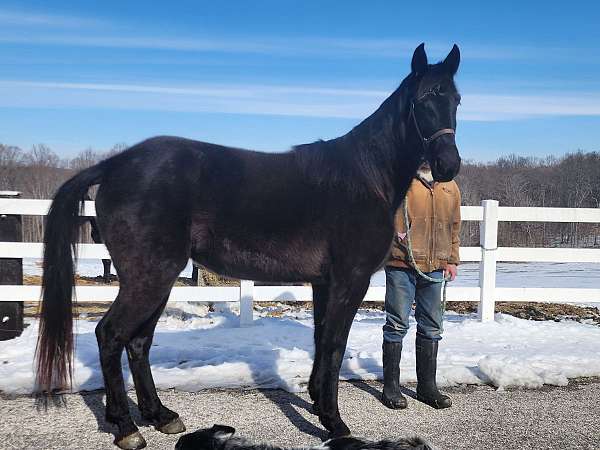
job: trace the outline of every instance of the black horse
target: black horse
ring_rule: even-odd
[[[106,392],[106,420],[118,426],[117,446],[140,449],[145,443],[130,417],[122,374],[121,354],[126,349],[142,416],[162,432],[173,433],[185,430],[177,414],[160,403],[151,374],[148,356],[155,328],[176,278],[190,258],[213,271],[230,277],[262,281],[311,282],[313,287],[315,355],[308,389],[320,421],[334,438],[351,433],[338,412],[338,376],[351,324],[369,285],[370,276],[385,263],[394,233],[394,215],[423,159],[429,160],[435,180],[449,181],[459,172],[460,160],[455,141],[456,111],[460,98],[453,80],[461,58],[456,45],[443,62],[429,66],[423,43],[414,51],[411,73],[371,116],[340,138],[297,146],[287,153],[266,154],[173,137],[154,137],[77,174],[58,189],[46,222],[43,291],[37,359],[37,381],[40,392],[69,385],[73,347],[71,306],[72,302],[73,262],[71,251],[78,239],[77,219],[81,199],[90,185],[99,184],[96,202],[98,224],[120,279],[119,295],[96,328]]]

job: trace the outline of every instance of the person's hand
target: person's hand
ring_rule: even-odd
[[[456,265],[454,264],[447,264],[445,269],[444,270],[444,278],[450,276],[450,281],[454,281],[458,273],[458,269]]]

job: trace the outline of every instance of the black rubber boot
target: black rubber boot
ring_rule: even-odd
[[[417,399],[422,402],[437,409],[449,408],[452,404],[452,400],[447,396],[440,393],[437,387],[436,380],[438,341],[432,340],[417,336],[416,339],[416,364],[417,382]]]
[[[391,409],[403,409],[407,407],[407,401],[401,392],[399,379],[400,371],[400,364],[402,347],[402,343],[383,342],[383,360],[384,386],[381,400],[384,405]]]

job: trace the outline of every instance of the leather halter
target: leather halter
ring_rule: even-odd
[[[428,137],[424,137],[419,126],[414,109],[415,103],[414,99],[411,103],[410,111],[410,115],[412,116],[415,127],[425,149],[429,146],[430,143],[441,136],[446,134],[450,134],[455,135],[455,130],[450,128],[444,128],[437,131]]]

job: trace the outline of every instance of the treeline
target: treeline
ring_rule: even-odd
[[[494,199],[499,201],[500,206],[592,208],[600,208],[600,153],[578,151],[559,158],[549,157],[544,159],[511,155],[486,164],[468,162],[464,164],[457,179],[462,195],[462,205],[480,205],[483,199]],[[539,247],[600,247],[600,224],[513,222],[499,222],[498,246]],[[479,226],[477,222],[462,222],[462,245],[470,246],[479,244]]]
[[[547,207],[600,208],[600,153],[579,151],[559,158],[549,157],[544,159],[511,155],[490,163],[465,162],[457,179],[462,195],[462,204],[478,206],[485,199],[497,199],[501,206],[536,206]],[[22,192],[22,198],[50,198],[61,183],[78,171],[125,149],[127,145],[119,144],[104,152],[86,149],[70,160],[61,158],[46,145],[37,145],[26,151],[17,147],[0,144],[0,190],[16,190]],[[499,225],[499,246],[554,247],[600,247],[600,224],[550,223],[524,223],[504,222]],[[25,241],[40,242],[43,234],[43,221],[38,217],[24,217],[24,237]],[[462,246],[477,246],[479,242],[479,226],[477,222],[462,222]]]
[[[71,159],[60,158],[54,151],[47,146],[42,144],[33,146],[30,150],[24,151],[18,147],[0,144],[0,190],[17,191],[21,192],[21,198],[51,199],[59,186],[75,173],[125,149],[125,144],[116,145],[108,151],[102,152],[91,149],[86,149]],[[23,216],[23,239],[27,242],[41,242],[43,234],[43,218],[35,216]],[[90,242],[89,233],[81,233],[87,237],[85,241]]]

